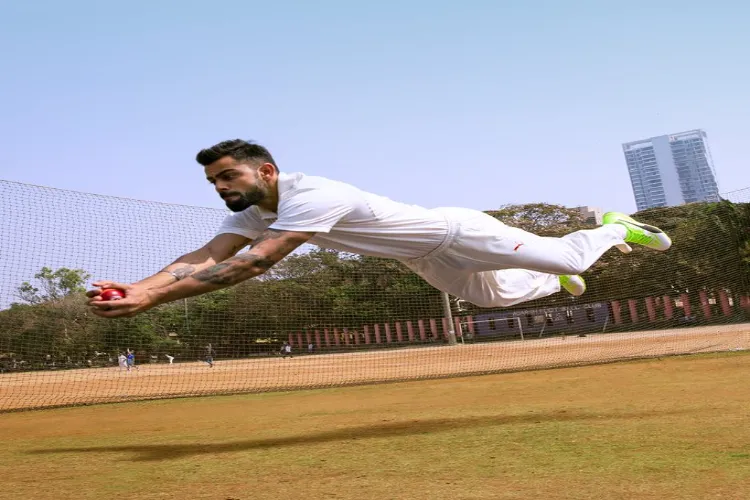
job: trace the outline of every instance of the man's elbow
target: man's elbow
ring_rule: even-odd
[[[263,274],[276,264],[281,259],[275,259],[268,256],[259,255],[249,252],[248,253],[239,255],[235,258],[245,261],[245,265],[251,270],[253,274]]]
[[[256,262],[254,267],[261,272],[260,273],[260,274],[264,273],[273,267],[277,262],[277,261],[270,259],[264,259],[257,262]]]

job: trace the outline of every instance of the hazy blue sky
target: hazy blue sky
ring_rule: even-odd
[[[223,207],[194,162],[195,151],[223,139],[241,137],[260,141],[271,149],[282,169],[337,178],[398,200],[432,206],[455,205],[489,210],[506,203],[541,201],[632,211],[636,210],[621,150],[621,142],[694,128],[707,130],[722,192],[749,186],[748,141],[750,134],[750,6],[740,1],[463,1],[272,1],[150,2],[33,1],[3,2],[0,8],[0,178],[70,189],[183,204]]]

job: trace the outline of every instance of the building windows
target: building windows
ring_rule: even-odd
[[[719,200],[718,189],[706,142],[706,133],[700,130],[691,131],[624,144],[623,149],[636,203],[639,210],[660,206],[668,206],[666,193],[672,193],[678,196],[670,196],[670,203],[675,204],[697,201],[715,201]],[[668,146],[667,159],[656,154],[657,149],[661,152],[664,146]],[[676,168],[675,175],[663,177],[665,169]]]

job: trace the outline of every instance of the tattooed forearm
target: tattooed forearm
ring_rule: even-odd
[[[225,284],[231,284],[228,274],[232,271],[228,272],[226,270],[232,268],[231,258],[228,261],[211,266],[204,270],[194,274],[192,278],[198,281],[224,285]],[[237,272],[231,273],[236,278]]]
[[[231,286],[264,273],[296,248],[313,237],[315,233],[269,230],[265,231],[251,243],[251,249],[246,253],[237,255],[215,263],[206,269],[196,263],[196,271],[182,280],[165,287],[157,289],[156,301],[157,305],[213,291]],[[180,264],[188,265],[184,261]],[[171,271],[175,269],[166,268]]]
[[[259,250],[247,252],[236,256],[191,275],[191,277],[199,281],[220,286],[230,286],[264,273],[300,244],[292,240],[277,243],[272,256],[268,256]],[[252,248],[256,249],[259,245],[270,240],[278,240],[288,236],[288,232],[268,229],[252,242]]]
[[[250,252],[230,258],[223,262],[210,267],[191,276],[193,278],[199,281],[217,285],[232,285],[236,284],[263,273],[272,267],[277,261]]]

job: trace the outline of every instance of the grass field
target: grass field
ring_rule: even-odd
[[[121,497],[144,499],[194,498],[221,499],[532,499],[686,499],[746,499],[750,495],[749,354],[723,353],[551,370],[309,391],[142,402],[0,414],[2,498],[95,499]]]

